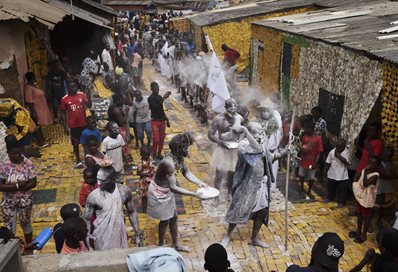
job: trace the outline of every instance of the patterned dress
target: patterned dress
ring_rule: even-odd
[[[20,221],[23,226],[30,224],[31,218],[31,211],[33,203],[32,190],[28,190],[26,191],[4,192],[3,195],[3,202],[2,206],[4,221],[4,225],[11,230],[13,226],[13,216],[15,209],[17,209],[19,216]],[[10,161],[7,157],[4,162],[0,164],[0,180],[4,180],[6,184],[14,184],[18,182],[32,179],[36,177],[37,175],[32,162],[24,156],[23,161],[19,164],[15,164]]]
[[[147,195],[149,185],[154,176],[155,172],[155,166],[154,166],[151,158],[147,159],[149,160],[142,160],[139,162],[137,172],[139,173],[140,177],[139,185],[140,195],[142,197],[146,197]],[[151,174],[151,176],[141,176],[140,173],[145,174]]]
[[[97,71],[97,66],[93,59],[92,59],[88,57],[86,58],[85,58],[82,64],[83,68],[80,75],[79,83],[84,86],[85,89],[91,91],[92,89],[93,80],[93,76],[89,73],[96,73]]]

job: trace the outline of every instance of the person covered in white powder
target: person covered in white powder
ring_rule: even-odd
[[[137,212],[134,206],[131,190],[126,186],[115,182],[116,174],[116,170],[112,167],[101,168],[98,172],[97,179],[101,186],[90,193],[87,199],[84,215],[84,219],[89,222],[94,213],[96,217],[93,223],[94,228],[93,235],[95,238],[95,250],[108,250],[128,247],[128,238],[124,218],[124,212],[123,208],[125,207],[131,224],[136,234],[136,239],[135,243],[140,245],[144,236],[142,231],[140,230]],[[87,223],[90,234],[91,232],[91,224]]]

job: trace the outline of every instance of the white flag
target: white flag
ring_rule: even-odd
[[[160,52],[164,55],[166,55],[168,51],[168,41],[166,41],[164,45],[160,50]]]
[[[208,35],[204,35],[209,48],[212,52],[211,55],[207,85],[208,89],[213,93],[212,104],[212,110],[219,113],[224,111],[224,106],[225,102],[230,96],[228,91],[227,84],[225,78],[224,71],[223,71],[219,60],[214,50]]]

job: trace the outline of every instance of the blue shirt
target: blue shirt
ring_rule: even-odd
[[[91,135],[95,135],[99,142],[102,142],[103,138],[103,137],[98,128],[91,129],[87,128],[85,129],[84,129],[81,135],[80,139],[80,143],[84,145],[86,144],[87,137]]]

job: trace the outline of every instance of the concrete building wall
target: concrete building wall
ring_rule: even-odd
[[[27,26],[23,23],[12,21],[0,22],[0,35],[1,39],[0,48],[0,84],[4,89],[4,93],[0,94],[0,97],[12,97],[22,104],[23,100],[23,95],[22,97],[24,82],[24,75],[27,71],[27,63],[24,39],[24,34],[27,30]]]

